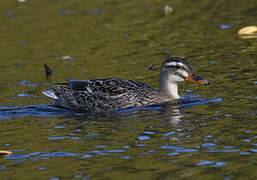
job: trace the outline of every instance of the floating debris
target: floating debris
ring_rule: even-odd
[[[173,12],[173,8],[168,5],[165,5],[164,8],[164,14],[167,15],[168,15]]]
[[[48,64],[44,64],[45,73],[45,77],[46,79],[53,74],[53,71],[46,65]]]
[[[257,38],[257,26],[249,26],[245,27],[239,30],[238,33],[242,39],[252,39]]]
[[[73,59],[73,57],[69,56],[63,56],[61,59],[61,60],[66,61],[72,61]]]
[[[12,152],[8,151],[0,150],[0,157],[3,157],[8,156],[12,154]]]
[[[257,26],[246,26],[248,27],[241,28],[238,32],[239,35],[257,35]]]
[[[149,70],[155,70],[154,66],[157,64],[153,63],[151,64],[147,67],[144,69]]]
[[[18,0],[18,2],[22,2],[20,3],[26,2],[26,0]]]

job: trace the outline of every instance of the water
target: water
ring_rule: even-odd
[[[61,1],[57,0],[19,1],[2,0],[0,14],[1,51],[0,60],[0,133],[0,149],[14,152],[11,156],[1,158],[0,171],[1,179],[146,179],[256,179],[256,168],[257,138],[256,107],[256,72],[257,44],[256,39],[241,39],[236,32],[244,26],[257,25],[256,2],[248,0],[243,2],[230,0],[206,1],[198,2],[181,0],[163,1],[109,1],[99,0],[94,2],[77,0]],[[211,82],[211,86],[201,86],[185,83],[179,87],[183,100],[182,104],[174,106],[123,109],[111,114],[82,114],[54,107],[51,100],[43,96],[41,91],[52,87],[51,82],[63,82],[67,79],[79,79],[115,77],[142,81],[158,89],[158,75],[161,62],[170,56],[186,57],[198,75],[206,78]],[[45,63],[53,70],[53,74],[45,80],[44,67]],[[163,11],[165,3],[173,8],[173,12],[166,16]]]

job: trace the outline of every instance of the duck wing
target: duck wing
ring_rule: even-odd
[[[131,92],[135,92],[140,90],[138,89],[144,89],[153,90],[151,87],[145,84],[138,81],[127,80],[119,79],[113,79],[109,78],[111,79],[103,79],[83,80],[70,80],[68,81],[68,85],[72,90],[77,91],[83,91],[87,93],[91,93],[100,95],[100,94],[108,96],[117,96]]]
[[[138,106],[142,106],[150,104],[154,104],[158,98],[158,91],[145,84],[138,81],[127,80],[117,79],[96,79],[92,80],[69,80],[68,83],[59,83],[59,85],[67,85],[65,86],[61,86],[58,90],[52,89],[42,92],[47,96],[56,99],[56,105],[61,107],[83,111],[90,111],[92,112],[109,111],[129,107]]]

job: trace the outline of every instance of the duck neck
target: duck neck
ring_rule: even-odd
[[[169,75],[165,73],[161,73],[160,76],[160,92],[165,95],[168,96],[169,96],[173,99],[178,99],[180,98],[178,94],[178,83],[174,82],[173,83],[170,79],[170,76]]]

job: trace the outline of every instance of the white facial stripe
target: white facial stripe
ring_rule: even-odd
[[[178,65],[185,68],[186,69],[188,69],[188,67],[181,63],[178,63]]]
[[[171,63],[166,63],[167,66],[178,66],[178,63],[176,62],[169,62]]]
[[[182,63],[180,62],[170,62],[165,64],[167,65],[165,66],[177,66],[182,67],[189,70],[189,68]]]

